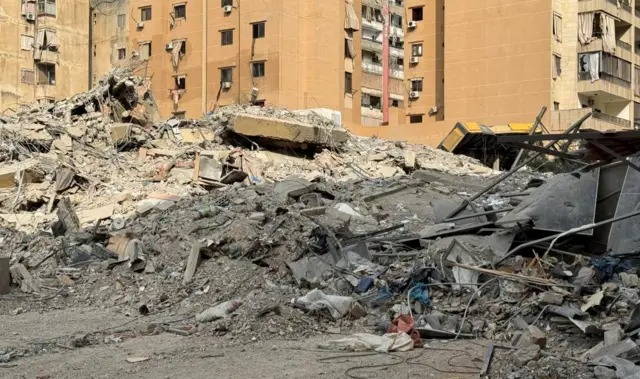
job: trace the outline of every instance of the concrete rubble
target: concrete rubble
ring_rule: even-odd
[[[164,311],[180,320],[168,325],[150,324],[145,328],[71,336],[70,345],[78,347],[165,332],[183,336],[215,336],[242,341],[297,338],[339,330],[353,336],[333,341],[333,347],[355,350],[407,350],[423,346],[430,339],[482,339],[489,342],[483,374],[498,378],[574,377],[578,378],[637,377],[640,324],[638,267],[635,254],[617,255],[612,247],[629,245],[601,238],[603,229],[580,229],[615,213],[618,205],[605,202],[597,184],[605,169],[595,174],[551,176],[524,170],[487,187],[499,174],[471,159],[420,146],[352,136],[331,120],[314,113],[245,106],[224,107],[198,120],[159,120],[154,114],[153,95],[129,67],[112,71],[97,87],[87,93],[0,119],[0,243],[0,298],[18,313],[68,307],[102,307],[143,318]],[[44,352],[39,346],[9,346],[1,352],[11,360]],[[287,125],[313,132],[289,134],[277,128]],[[401,349],[389,336],[402,336]],[[613,224],[611,233],[625,225]],[[25,295],[42,301],[24,301]],[[488,188],[484,196],[471,197]]]

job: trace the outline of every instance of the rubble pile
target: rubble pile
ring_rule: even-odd
[[[130,72],[113,71],[96,89],[56,104],[42,106],[1,121],[3,162],[0,172],[0,239],[4,254],[0,262],[0,290],[4,309],[13,314],[56,307],[105,307],[141,319],[164,311],[180,318],[170,325],[148,324],[146,329],[99,332],[82,341],[82,345],[117,341],[143,334],[213,335],[244,342],[274,338],[298,338],[320,333],[344,335],[318,348],[352,350],[405,351],[424,346],[429,339],[488,339],[482,375],[504,378],[562,377],[631,378],[640,376],[636,366],[640,328],[640,282],[637,265],[637,212],[639,176],[623,163],[552,176],[523,171],[498,174],[471,159],[419,146],[349,136],[330,120],[310,111],[300,114],[277,109],[237,106],[223,108],[199,120],[150,121],[153,106],[139,106],[153,97]],[[127,122],[125,134],[113,128]],[[41,301],[24,301],[24,293]],[[15,347],[24,356],[35,352]],[[10,125],[38,125],[19,129]]]

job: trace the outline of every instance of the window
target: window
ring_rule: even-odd
[[[253,26],[253,38],[255,39],[260,38],[264,38],[265,36],[265,22],[261,22],[259,23],[254,23]]]
[[[145,42],[139,44],[139,50],[140,50],[139,54],[141,59],[148,59],[152,56],[152,51],[151,42]]]
[[[391,17],[391,24],[399,28],[402,28],[402,16],[394,14],[392,14]]]
[[[126,57],[126,48],[120,48],[116,51],[118,52],[118,60],[124,60]]]
[[[560,15],[554,12],[553,17],[553,26],[552,24],[553,30],[553,35],[557,42],[562,42],[562,19]]]
[[[264,77],[265,75],[265,63],[263,62],[255,62],[257,63],[252,63],[252,73],[253,77]]]
[[[37,0],[37,11],[38,15],[46,15],[55,16],[56,14],[56,0]]]
[[[55,85],[55,64],[44,63],[40,63],[36,65],[38,72],[38,78],[37,85]]]
[[[412,16],[412,21],[422,21],[423,19],[423,7],[414,7],[416,8],[411,8]]]
[[[178,43],[181,43],[179,52],[181,56],[187,55],[186,54],[186,49],[187,43],[186,45],[186,40],[173,40],[172,42],[174,45]]]
[[[185,90],[186,88],[186,76],[184,75],[178,75],[180,76],[175,76],[175,89],[178,90]]]
[[[352,94],[352,73],[345,72],[345,93]]]
[[[229,6],[233,6],[233,0],[222,0],[221,3],[221,7]]]
[[[399,101],[397,100],[391,99],[391,107],[399,107]]]
[[[421,44],[413,44],[412,47],[412,56],[415,57],[419,57],[423,55],[423,45]]]
[[[27,69],[21,69],[21,83],[30,84],[34,84],[35,80],[35,74],[33,70]]]
[[[558,102],[553,102],[554,111],[555,110],[559,110],[560,106],[560,103]]]
[[[124,14],[119,14],[117,17],[117,23],[119,28],[124,28],[126,23],[126,15]]]
[[[29,35],[21,35],[21,50],[32,51],[33,49],[34,41],[34,37]]]
[[[410,115],[410,122],[411,124],[422,123],[423,121],[423,115],[421,114],[412,114],[414,115]]]
[[[561,66],[561,58],[558,54],[553,54],[552,79],[556,79],[560,76],[562,71]]]
[[[233,68],[222,68],[220,69],[221,73],[221,82],[224,83],[232,83],[233,81]]]
[[[152,9],[149,5],[149,7],[146,7],[140,8],[141,12],[141,21],[147,21],[151,20],[152,16]]]
[[[225,30],[221,31],[221,45],[226,46],[224,45],[229,45],[233,44],[233,30]]]
[[[423,80],[421,79],[412,79],[411,82],[411,91],[413,91],[422,92],[423,88]]]
[[[178,5],[174,5],[174,17],[177,19],[185,19],[186,17],[186,4],[176,4]]]

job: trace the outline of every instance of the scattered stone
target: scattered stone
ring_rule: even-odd
[[[553,291],[547,291],[539,294],[539,300],[541,304],[562,305],[562,304],[564,300],[564,295]]]
[[[516,366],[521,367],[527,365],[530,361],[534,360],[539,357],[540,351],[540,345],[532,345],[518,349],[515,353],[515,362]]]
[[[543,350],[546,346],[547,340],[547,335],[543,332],[537,327],[533,325],[529,325],[528,327],[528,331],[532,343],[539,346]]]

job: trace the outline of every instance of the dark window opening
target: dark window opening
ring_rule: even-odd
[[[182,18],[186,18],[186,4],[182,4],[178,5],[175,5],[174,8],[174,15],[176,19]]]
[[[146,7],[140,8],[141,12],[141,21],[147,21],[151,20],[152,16],[152,9],[149,5],[149,7]]]
[[[560,107],[560,103],[558,102],[553,102],[554,110],[559,110]]]
[[[233,81],[233,69],[231,68],[222,68],[221,71],[221,82],[224,83],[232,83]]]
[[[233,0],[222,0],[221,3],[221,7],[229,6],[233,6]]]
[[[412,80],[411,83],[411,91],[413,91],[422,92],[423,88],[423,83],[422,79],[418,80]]]
[[[419,115],[410,115],[410,122],[411,124],[422,123],[423,121],[423,115],[421,114],[417,114]]]
[[[42,85],[56,85],[55,76],[56,72],[54,64],[41,63],[36,65],[38,72],[38,80],[37,84]]]
[[[412,21],[422,21],[423,19],[423,7],[417,7],[415,8],[411,8],[412,14]]]
[[[120,60],[124,60],[126,57],[126,50],[125,48],[121,48],[117,50],[118,52],[118,59]]]
[[[126,16],[123,14],[119,14],[117,17],[117,23],[119,28],[124,28],[126,25]]]
[[[224,45],[229,45],[233,44],[233,30],[225,30],[221,31],[221,45],[226,46]]]
[[[253,106],[254,105],[261,107],[265,107],[266,103],[266,100],[257,100],[253,102]]]
[[[178,90],[182,90],[186,89],[186,76],[176,76],[175,79],[175,89]]]
[[[352,92],[352,73],[345,72],[345,93],[347,93],[351,94]]]
[[[399,102],[400,101],[396,100],[391,99],[391,107],[399,107]]]
[[[257,62],[252,64],[252,74],[254,78],[257,77],[264,77],[265,75],[265,63],[263,62]]]
[[[183,56],[186,55],[186,47],[187,45],[186,40],[183,40],[182,43],[180,50],[180,54]],[[181,42],[179,41],[174,41],[174,43],[177,42]]]
[[[259,22],[261,23],[256,23],[252,25],[253,29],[253,38],[255,39],[260,38],[264,38],[265,36],[265,22]]]

